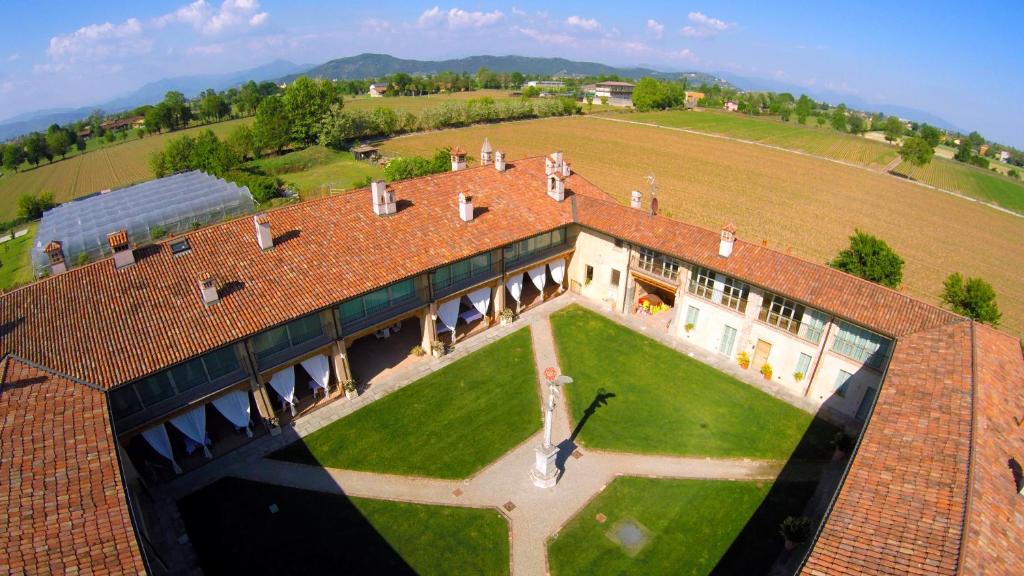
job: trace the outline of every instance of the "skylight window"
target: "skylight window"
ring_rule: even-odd
[[[187,238],[180,238],[170,243],[170,247],[173,255],[177,256],[191,251],[191,247]]]

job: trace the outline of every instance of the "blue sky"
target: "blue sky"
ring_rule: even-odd
[[[130,92],[146,82],[179,75],[235,71],[279,59],[311,64],[368,51],[427,60],[481,54],[555,56],[621,65],[647,65],[668,70],[717,71],[827,90],[867,101],[908,106],[932,112],[965,129],[976,129],[989,138],[1024,147],[1024,32],[1024,3],[907,2],[807,3],[644,1],[603,5],[593,2],[354,2],[251,0],[148,1],[131,3],[96,0],[86,2],[6,0],[0,40],[0,118],[40,108],[89,105]]]

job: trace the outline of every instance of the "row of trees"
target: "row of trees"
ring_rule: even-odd
[[[876,283],[895,289],[902,283],[904,261],[885,241],[857,229],[854,235],[850,236],[850,244],[827,264],[832,267]],[[958,272],[954,272],[945,279],[941,296],[943,303],[955,312],[981,322],[996,326],[1002,317],[996,301],[996,293],[990,284],[982,278],[970,277],[965,278]]]
[[[209,129],[203,131],[196,137],[185,135],[171,139],[162,151],[154,152],[150,158],[150,167],[156,177],[161,177],[178,172],[190,170],[200,170],[247,187],[258,202],[264,202],[276,196],[282,183],[277,179],[251,169],[243,169],[243,164],[251,150],[251,144],[246,141],[247,134],[252,132],[247,126],[242,132],[236,131],[227,139],[222,141]]]
[[[634,107],[639,111],[643,112],[658,109],[667,109],[676,108],[683,105],[685,100],[685,89],[683,85],[675,82],[660,81],[653,78],[643,78],[635,85],[632,98]]]

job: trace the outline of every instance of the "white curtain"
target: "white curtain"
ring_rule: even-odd
[[[213,400],[212,403],[217,410],[230,422],[237,428],[245,428],[246,435],[251,438],[253,434],[251,427],[250,414],[250,405],[248,393],[243,390],[236,390]]]
[[[301,362],[302,367],[311,375],[318,386],[324,390],[325,396],[328,392],[328,387],[330,372],[328,358],[324,355],[318,355]]]
[[[523,274],[517,274],[517,275],[509,279],[507,283],[507,287],[513,298],[518,303],[519,301],[520,303],[523,285]]]
[[[491,296],[491,287],[483,287],[469,294],[468,297],[475,309],[482,315],[486,316],[490,304]]]
[[[295,378],[294,367],[289,367],[274,374],[271,378],[269,384],[289,406],[292,416],[296,416]]]
[[[565,268],[565,262],[563,258],[549,263],[549,267],[553,281],[558,285],[561,286],[564,278]]]
[[[208,459],[212,459],[212,456],[207,445],[205,409],[205,404],[171,419],[170,422],[173,425],[186,436],[201,446],[203,451],[204,456]]]
[[[546,265],[542,265],[528,271],[528,274],[535,287],[543,294],[543,290],[546,283]]]
[[[456,335],[455,331],[459,313],[460,303],[461,298],[453,298],[438,305],[437,311],[438,319],[450,330],[452,337],[452,343],[454,344]]]
[[[182,470],[174,459],[171,444],[164,424],[159,424],[141,432],[144,438],[156,452],[171,462],[173,470],[177,474],[181,474]]]

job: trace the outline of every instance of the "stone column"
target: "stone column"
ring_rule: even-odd
[[[273,428],[270,424],[272,418],[276,416],[271,399],[264,386],[259,381],[256,376],[250,378],[250,387],[254,395],[257,410],[268,430]]]
[[[502,276],[499,280],[495,288],[494,297],[494,302],[493,311],[495,320],[497,320],[500,316],[501,311],[506,307],[505,300],[505,288],[504,277]]]
[[[436,303],[431,303],[418,314],[421,324],[422,348],[427,354],[431,354],[432,345],[436,338],[435,325],[433,317],[436,313],[437,307]]]
[[[342,382],[353,378],[351,369],[347,354],[347,346],[344,340],[337,340],[334,345],[331,357],[332,362],[339,389]]]

